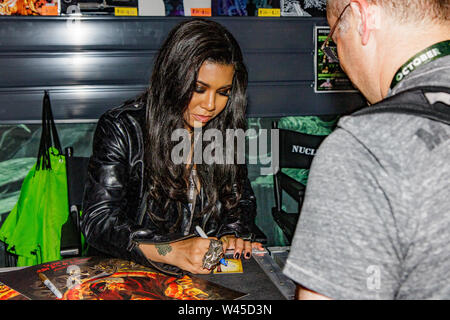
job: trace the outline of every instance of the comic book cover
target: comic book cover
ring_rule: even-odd
[[[281,12],[281,16],[286,17],[293,17],[297,16],[310,17],[326,17],[326,0],[280,0]]]
[[[258,10],[261,9],[280,9],[280,0],[247,0],[247,11],[249,16],[258,16]]]
[[[187,275],[181,278],[164,275],[150,268],[142,266],[133,262],[118,259],[95,257],[83,257],[62,260],[25,268],[20,270],[10,272],[0,273],[0,281],[11,289],[32,300],[55,300],[59,299],[43,283],[39,277],[39,273],[43,273],[53,284],[62,295],[61,300],[223,300],[233,300],[245,296],[246,294],[229,289],[206,280]]]
[[[183,0],[164,0],[165,9],[166,13],[166,16],[183,16],[185,15],[184,11]]]
[[[69,14],[96,15],[120,15],[117,11],[123,10],[128,11],[136,13],[134,14],[130,13],[125,15],[137,15],[139,5],[137,0],[65,0],[61,2],[61,7],[60,12],[62,15]]]
[[[58,15],[58,0],[0,0],[0,15],[21,15],[25,16],[34,15],[50,16],[54,16]]]
[[[212,0],[211,6],[212,8],[212,16],[248,16],[247,9],[247,4],[248,0]]]

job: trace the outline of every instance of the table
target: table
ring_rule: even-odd
[[[293,300],[295,292],[295,283],[281,272],[289,252],[289,247],[269,247],[263,252],[254,251],[251,260],[242,259],[244,273],[236,274],[221,274],[195,275],[198,277],[203,278],[221,285],[241,292],[248,293],[248,295],[240,299],[243,300]]]
[[[239,300],[293,300],[295,289],[295,284],[281,272],[289,251],[289,247],[268,247],[264,252],[254,251],[251,259],[242,259],[244,273],[228,274],[193,275],[196,277],[205,279],[231,289],[246,293],[246,295]],[[25,267],[13,267],[11,268],[0,268],[0,272],[5,272],[19,270]]]

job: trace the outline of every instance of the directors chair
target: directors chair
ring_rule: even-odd
[[[285,129],[278,129],[278,122],[272,122],[272,127],[279,130],[279,171],[273,176],[274,182],[275,207],[272,208],[272,214],[275,221],[281,229],[289,242],[291,242],[295,231],[300,214],[305,194],[306,186],[281,171],[282,168],[309,169],[317,149],[326,136],[312,135]],[[295,213],[283,211],[283,191],[292,197],[298,203],[298,209]]]

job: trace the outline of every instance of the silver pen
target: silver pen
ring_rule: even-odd
[[[195,228],[197,232],[200,236],[201,237],[207,239],[208,237],[201,227],[200,226],[196,226]],[[223,258],[219,261],[221,265],[227,266],[228,264],[228,262]]]

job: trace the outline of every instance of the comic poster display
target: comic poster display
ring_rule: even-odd
[[[286,17],[326,17],[326,0],[280,0],[281,10],[281,16]]]
[[[164,0],[164,1],[166,16],[183,16],[185,15],[184,10],[183,0]]]
[[[138,9],[138,0],[65,0],[60,2],[61,6],[60,11],[61,15],[70,14],[97,15],[114,15],[118,16],[122,15],[129,16],[137,15]]]
[[[251,0],[212,0],[211,4],[212,10],[212,16],[248,16],[247,7],[247,3]]]
[[[329,59],[320,48],[326,40],[330,31],[329,27],[321,26],[315,28],[315,59],[314,63],[315,71],[315,92],[318,93],[347,92],[357,92],[350,80],[341,68],[338,62],[334,62]],[[337,48],[331,39],[329,42],[329,46],[336,52]]]

